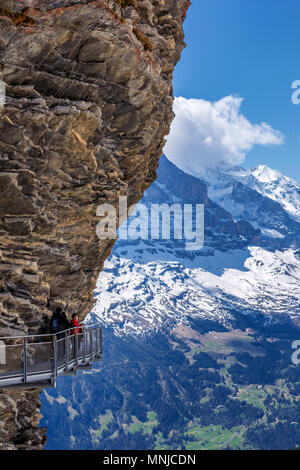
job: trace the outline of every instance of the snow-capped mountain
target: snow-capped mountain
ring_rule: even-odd
[[[209,195],[214,200],[220,200],[225,199],[231,192],[233,185],[239,182],[256,191],[260,194],[280,204],[287,213],[298,222],[300,222],[300,183],[284,175],[277,170],[272,169],[265,165],[259,165],[249,170],[234,166],[227,166],[222,168],[206,169],[199,173],[197,177],[206,181],[209,189]]]
[[[101,319],[103,323],[124,332],[144,332],[151,328],[155,330],[178,323],[186,323],[195,318],[209,318],[225,325],[231,325],[234,321],[233,312],[238,311],[256,317],[262,314],[279,316],[278,321],[286,320],[285,316],[290,315],[293,319],[300,314],[300,256],[295,254],[292,250],[271,252],[258,247],[252,247],[248,250],[237,250],[228,253],[216,252],[214,256],[196,258],[193,265],[187,266],[186,259],[178,257],[178,261],[169,261],[166,251],[158,247],[159,258],[149,256],[149,248],[140,246],[137,250],[132,247],[121,255],[117,251],[106,264],[104,272],[99,279],[96,293],[98,300],[94,311]]]
[[[163,157],[158,172],[158,178],[145,194],[142,203],[148,206],[152,203],[203,203],[205,207],[205,242],[202,250],[194,252],[186,251],[182,240],[152,240],[118,241],[99,278],[96,291],[97,303],[91,315],[98,315],[104,324],[114,326],[115,331],[135,333],[162,328],[175,323],[188,323],[198,318],[206,318],[228,326],[235,325],[237,314],[247,316],[249,322],[258,321],[266,324],[272,321],[284,323],[297,320],[300,310],[300,254],[299,248],[300,226],[298,222],[299,184],[266,167],[258,167],[252,171],[234,168],[210,171],[199,179],[184,173]],[[284,186],[290,188],[286,199]]]
[[[47,449],[183,449],[210,448],[257,449],[295,448],[299,445],[300,427],[294,420],[299,414],[299,372],[292,362],[292,342],[300,338],[300,266],[299,225],[285,209],[284,201],[276,201],[247,185],[245,177],[241,183],[241,169],[215,170],[214,177],[199,179],[184,173],[162,157],[156,181],[146,193],[141,203],[148,207],[153,203],[203,203],[205,207],[205,241],[202,250],[186,251],[184,239],[160,240],[118,240],[98,280],[96,292],[97,301],[91,317],[98,316],[103,324],[103,363],[94,365],[92,370],[79,372],[76,377],[60,377],[56,388],[43,393],[42,400],[43,425],[49,426]],[[66,426],[61,427],[62,418]]]
[[[253,226],[260,229],[264,236],[276,238],[283,238],[288,237],[287,244],[290,244],[295,236],[299,239],[299,229],[296,223],[300,223],[300,184],[290,178],[283,175],[278,170],[273,170],[265,165],[260,165],[250,170],[245,170],[239,167],[232,167],[212,169],[207,170],[198,176],[206,183],[208,190],[208,196],[227,210],[232,214],[234,218],[244,218],[253,224]]]
[[[281,174],[278,170],[273,170],[265,165],[260,165],[251,170],[248,171],[243,178],[243,183],[255,190],[264,196],[268,197],[282,205],[286,212],[297,221],[300,222],[300,184],[294,180]]]

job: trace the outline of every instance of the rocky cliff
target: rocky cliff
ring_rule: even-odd
[[[115,240],[99,241],[95,229],[99,219],[96,215],[97,206],[103,202],[117,206],[119,195],[127,195],[129,205],[137,202],[155,178],[159,159],[172,118],[172,73],[184,45],[182,26],[190,0],[56,0],[0,0],[0,78],[6,85],[6,102],[0,112],[0,253],[1,260],[0,301],[0,336],[42,330],[56,305],[62,305],[68,314],[79,312],[81,320],[93,305],[93,290],[104,261],[112,249]],[[1,390],[0,395],[0,446],[15,448],[43,447],[45,432],[37,427],[39,416],[38,391],[13,391]]]

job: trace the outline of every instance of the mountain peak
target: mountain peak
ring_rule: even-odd
[[[278,170],[274,170],[269,167],[266,165],[262,164],[252,169],[252,173],[256,178],[262,182],[269,182],[277,180],[284,177]]]

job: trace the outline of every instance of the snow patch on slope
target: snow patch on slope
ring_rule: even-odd
[[[158,330],[171,324],[188,323],[190,318],[208,318],[226,324],[231,317],[232,310],[236,309],[242,313],[260,312],[268,315],[285,314],[296,315],[300,313],[299,299],[300,295],[300,260],[292,250],[271,252],[258,247],[250,247],[249,250],[236,250],[237,252],[218,253],[211,257],[199,257],[193,267],[187,267],[184,259],[173,262],[161,260],[142,262],[114,255],[107,261],[98,281],[96,292],[97,301],[93,313],[107,326],[114,326],[115,331],[126,333],[143,333],[150,330]],[[230,265],[236,264],[239,268],[231,268]],[[243,265],[239,266],[241,260],[244,260]]]
[[[268,198],[280,204],[287,213],[296,221],[300,223],[300,184],[291,178],[283,175],[277,170],[272,169],[264,165],[260,165],[250,170],[246,170],[239,167],[230,166],[207,170],[201,176],[208,184],[208,196],[234,215],[237,216],[242,212],[243,205],[236,204],[232,201],[231,196],[234,185],[239,182],[256,191],[263,196]]]

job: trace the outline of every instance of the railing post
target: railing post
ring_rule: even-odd
[[[76,326],[75,331],[75,353],[76,365],[78,365],[78,330]]]
[[[83,328],[83,332],[84,348],[84,363],[86,363],[87,349],[87,343],[86,332],[86,328]]]
[[[23,379],[24,383],[27,383],[27,339],[28,338],[24,337],[23,344]]]
[[[90,343],[90,357],[92,360],[93,354],[93,343],[92,332],[92,328],[89,329]]]
[[[68,341],[67,330],[65,333],[64,343],[66,344],[64,344],[65,354],[65,369],[68,370]]]
[[[95,329],[96,341],[96,345],[95,354],[97,358],[98,355],[98,338],[99,340],[98,335],[98,328],[96,324]]]
[[[101,334],[100,325],[97,325],[96,329],[98,341],[97,356],[99,358],[100,358],[101,344]]]
[[[102,357],[102,326],[100,323],[99,327],[100,335],[100,353]]]
[[[56,379],[57,375],[57,337],[58,336],[54,335],[53,340],[53,370],[54,376]]]

